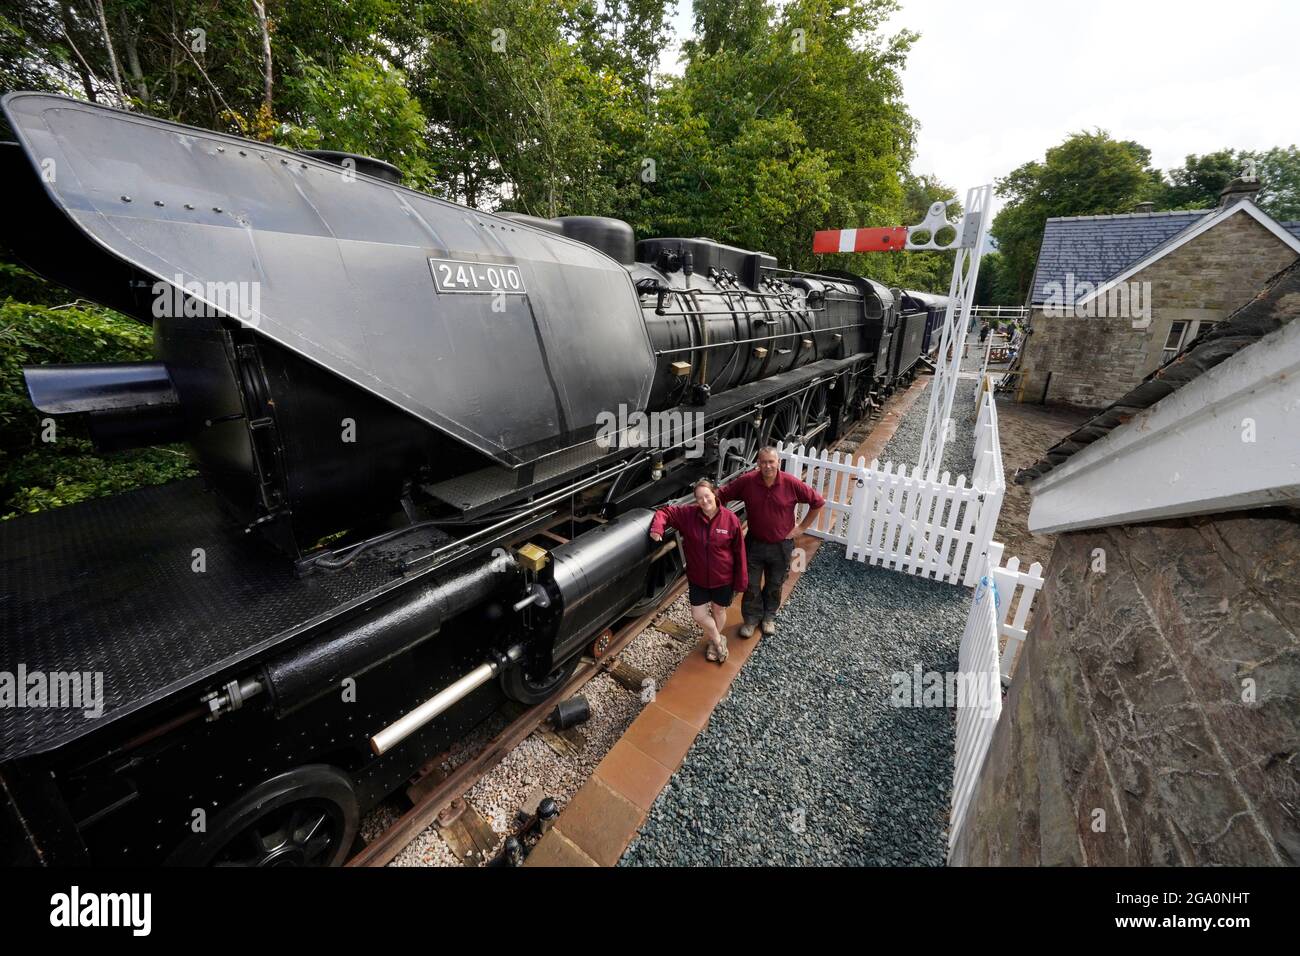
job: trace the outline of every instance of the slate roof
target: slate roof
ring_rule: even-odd
[[[1279,225],[1298,239],[1300,239],[1300,221],[1294,221],[1290,222],[1280,222]]]
[[[1182,353],[1144,379],[1139,385],[1049,449],[1039,461],[1017,472],[1013,481],[1022,484],[1032,482],[1061,464],[1073,455],[1127,422],[1136,415],[1241,350],[1300,316],[1300,258],[1272,277],[1262,291],[1225,320],[1199,335]],[[1300,223],[1282,224],[1289,229]]]
[[[1030,299],[1030,305],[1045,303],[1050,295],[1044,290],[1048,283],[1057,282],[1064,288],[1067,284],[1066,273],[1073,273],[1075,285],[1085,281],[1097,286],[1145,258],[1157,249],[1217,210],[1203,210],[1138,213],[1050,218],[1046,222]]]

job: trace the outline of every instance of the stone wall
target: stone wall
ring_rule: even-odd
[[[1131,318],[1097,317],[1051,317],[1036,307],[1031,314],[1031,332],[1024,351],[1022,401],[1039,401],[1048,387],[1047,401],[1101,408],[1118,399],[1159,366],[1163,347],[1174,320],[1220,321],[1257,294],[1269,278],[1296,259],[1295,253],[1251,216],[1239,212],[1132,276],[1127,282],[1150,282],[1151,324],[1145,329],[1133,329]]]
[[[1035,609],[1034,620],[962,834],[951,857],[953,865],[1300,865],[1300,524],[1300,512],[1273,509],[1060,535]],[[1104,551],[1105,571],[1095,571],[1096,549]]]

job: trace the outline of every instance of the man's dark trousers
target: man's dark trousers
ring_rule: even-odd
[[[795,541],[790,538],[776,543],[763,542],[750,537],[745,541],[749,582],[742,604],[742,615],[746,622],[756,624],[767,618],[774,618],[780,605],[782,586],[788,574]]]

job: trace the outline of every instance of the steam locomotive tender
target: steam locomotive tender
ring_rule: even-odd
[[[54,696],[0,708],[0,859],[7,863],[339,864],[352,848],[361,815],[498,707],[503,696],[534,705],[561,689],[584,651],[616,620],[652,607],[683,573],[678,549],[647,538],[652,508],[681,496],[700,475],[726,476],[750,465],[760,445],[788,440],[823,446],[917,368],[918,337],[900,334],[899,294],[857,275],[789,273],[768,256],[699,238],[635,240],[627,223],[603,218],[488,215],[401,187],[393,167],[361,156],[299,153],[45,94],[11,93],[2,103],[19,141],[0,148],[12,200],[0,239],[36,272],[154,327],[154,362],[26,368],[36,422],[53,419],[62,435],[84,429],[103,451],[185,441],[203,478],[153,487],[0,524],[0,673],[103,686],[100,706],[55,706]]]

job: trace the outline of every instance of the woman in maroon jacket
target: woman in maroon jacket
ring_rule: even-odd
[[[744,593],[747,587],[747,567],[741,523],[734,513],[720,504],[715,483],[704,477],[693,485],[695,505],[669,506],[657,510],[650,528],[651,539],[660,541],[666,526],[676,529],[685,560],[692,617],[703,630],[708,641],[705,652],[707,659],[721,663],[728,658],[726,640],[722,633],[727,609],[737,592]]]

